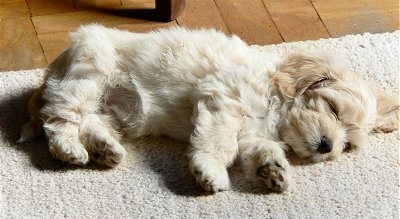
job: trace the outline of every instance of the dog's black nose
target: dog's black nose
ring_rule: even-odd
[[[318,146],[317,151],[322,154],[328,153],[331,152],[332,148],[332,144],[331,140],[327,137],[326,136],[322,136],[320,143]]]

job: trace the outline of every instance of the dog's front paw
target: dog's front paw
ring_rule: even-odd
[[[272,161],[267,162],[259,167],[258,166],[257,172],[257,176],[266,184],[267,188],[277,192],[281,192],[286,191],[289,189],[291,178],[289,171],[289,165],[286,160],[284,162]]]
[[[87,164],[89,160],[89,156],[83,145],[80,142],[76,141],[68,140],[64,140],[66,141],[58,141],[57,143],[53,142],[49,142],[49,147],[50,151],[53,156],[54,157],[62,161],[73,164],[78,165],[83,165]]]

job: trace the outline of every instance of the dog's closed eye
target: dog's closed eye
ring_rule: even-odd
[[[329,81],[329,78],[323,78],[313,83],[309,88],[310,89],[315,89],[319,88],[327,86],[326,85],[326,83],[323,83]]]
[[[338,111],[334,104],[333,103],[333,102],[327,99],[325,99],[326,102],[329,107],[330,110],[337,120],[339,118],[338,115]]]

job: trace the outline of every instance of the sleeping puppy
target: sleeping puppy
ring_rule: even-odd
[[[357,77],[344,66],[339,59],[324,54],[289,54],[285,57],[280,57],[263,52],[249,46],[236,36],[230,37],[214,30],[189,30],[181,28],[165,29],[148,33],[135,33],[106,28],[100,25],[87,25],[72,33],[72,45],[65,51],[45,70],[46,78],[45,84],[34,93],[30,101],[31,121],[23,127],[20,142],[34,139],[43,129],[48,139],[50,152],[55,158],[71,164],[86,165],[90,160],[112,167],[122,162],[126,152],[120,142],[122,136],[133,139],[140,136],[151,135],[156,136],[165,135],[190,142],[189,159],[191,172],[204,190],[213,192],[230,189],[230,184],[227,169],[236,158],[241,162],[245,175],[251,179],[263,181],[268,189],[279,191],[287,191],[291,183],[290,166],[285,156],[286,145],[301,157],[308,157],[317,162],[336,158],[346,149],[359,148],[368,144],[368,133],[374,130],[388,132],[398,128],[399,112],[398,103]]]

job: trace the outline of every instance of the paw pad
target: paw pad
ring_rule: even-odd
[[[277,162],[271,162],[260,166],[257,170],[257,174],[261,179],[267,186],[270,189],[277,192],[282,192],[287,190],[289,186],[289,184],[287,178],[287,171],[282,165]]]

